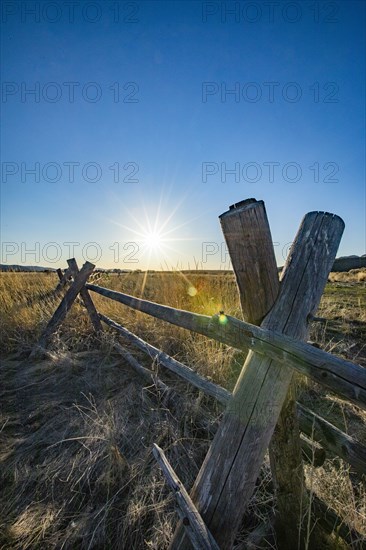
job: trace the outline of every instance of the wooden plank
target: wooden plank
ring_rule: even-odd
[[[175,409],[184,410],[184,399],[171,388],[164,383],[155,373],[141,365],[129,351],[117,342],[112,346],[127,362],[140,377],[150,386],[156,387],[161,393],[162,399],[162,403],[167,406],[173,406]],[[197,418],[197,425],[205,432],[213,436],[216,431],[210,417],[205,412]]]
[[[270,229],[263,201],[249,199],[231,207],[228,211],[220,216],[221,227],[229,250],[233,268],[238,286],[244,320],[258,325],[273,306],[278,295],[280,284]],[[302,446],[306,446],[306,441],[300,441],[299,427],[295,409],[295,393],[292,389],[286,396],[269,448],[272,477],[274,481],[277,505],[275,526],[279,545],[285,547],[298,547],[299,533],[298,525],[307,506],[306,499],[307,495],[303,488],[305,481],[302,459]],[[304,539],[304,532],[299,539]],[[316,458],[313,451],[311,457]],[[287,475],[290,470],[293,475]],[[297,384],[295,379],[292,384]]]
[[[288,367],[279,364],[266,357],[250,352],[236,385],[231,399],[191,492],[191,496],[209,529],[223,550],[231,548],[246,507],[253,493],[266,450],[269,444],[291,381],[292,373]],[[308,314],[315,314],[345,226],[339,217],[327,213],[311,212],[304,218],[285,267],[278,299],[262,324],[265,328],[286,333],[295,338],[303,338],[306,331]],[[184,532],[178,529],[170,547],[175,550],[187,548]]]
[[[155,386],[163,393],[167,394],[171,391],[165,383],[163,382],[151,371],[142,366],[134,357],[130,352],[117,342],[113,344],[113,348],[126,360],[136,373],[144,379],[149,385]]]
[[[226,406],[226,404],[231,394],[227,390],[203,377],[189,367],[171,357],[157,348],[149,344],[131,332],[127,329],[104,315],[99,313],[99,318],[107,324],[119,332],[125,338],[152,358],[156,358],[159,363],[191,384],[204,393],[213,397]]]
[[[92,272],[95,266],[95,265],[89,262],[85,262],[82,268],[77,275],[74,281],[67,291],[61,302],[43,332],[38,344],[38,347],[42,348],[46,347],[47,342],[51,335],[55,332],[66,316],[81,289],[85,284],[89,276]],[[38,352],[36,347],[32,352],[31,356]]]
[[[304,461],[316,468],[320,467],[324,464],[326,457],[326,453],[325,449],[316,442],[303,437],[300,437],[300,444],[302,453],[302,457]]]
[[[260,324],[273,305],[277,297],[279,289],[279,278],[270,229],[266,213],[264,202],[253,199],[248,199],[231,206],[229,210],[220,216],[220,222],[232,263],[239,291],[239,295],[244,318],[249,323],[256,325]]]
[[[80,295],[85,306],[87,310],[92,324],[96,332],[99,333],[103,332],[103,328],[101,323],[96,309],[88,290],[83,286],[80,291]],[[79,269],[75,258],[67,260],[68,265],[71,273],[74,279],[75,279],[78,273],[79,273]]]
[[[318,442],[324,447],[350,464],[352,468],[361,474],[366,474],[366,447],[349,436],[326,420],[297,402],[297,413],[299,418],[301,429],[304,433]]]
[[[181,518],[186,533],[195,550],[219,550],[219,547],[211,534],[205,525],[198,511],[194,505],[188,493],[168,461],[163,450],[158,445],[154,444],[153,449],[154,456],[163,472],[165,478],[174,495],[178,508],[178,512]]]
[[[59,282],[55,290],[55,292],[59,292],[69,281],[71,277],[71,273],[69,268],[66,269],[64,273],[62,271],[59,267],[56,271],[59,279]]]
[[[85,284],[86,288],[125,305],[175,325],[201,334],[246,352],[248,348],[274,360],[279,364],[286,365],[326,387],[331,391],[366,410],[366,370],[358,364],[345,360],[274,330],[255,326],[230,316],[217,314],[211,317],[173,308],[130,296],[122,293],[91,284]]]

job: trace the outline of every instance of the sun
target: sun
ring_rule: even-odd
[[[177,255],[182,254],[188,258],[187,252],[180,252],[180,243],[198,239],[190,237],[184,237],[178,233],[180,229],[188,225],[192,220],[177,224],[172,223],[173,218],[184,199],[167,208],[168,213],[165,216],[162,211],[164,198],[162,195],[159,201],[155,206],[145,203],[142,198],[137,207],[131,208],[124,213],[124,218],[130,218],[131,222],[127,225],[113,220],[108,220],[123,230],[124,236],[121,240],[126,240],[126,249],[133,246],[134,254],[126,254],[127,261],[139,263],[141,268],[145,270],[179,270],[179,259],[177,262]],[[195,292],[192,285],[190,292]],[[130,267],[136,269],[136,264]],[[180,261],[182,270],[183,264]]]
[[[154,231],[144,234],[143,241],[145,245],[148,249],[152,251],[160,249],[162,245],[163,239],[162,235],[158,232]]]

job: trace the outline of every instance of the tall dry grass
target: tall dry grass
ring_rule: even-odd
[[[2,486],[1,501],[1,543],[3,548],[73,548],[166,549],[177,519],[172,499],[151,454],[152,442],[162,447],[187,488],[192,485],[212,438],[199,421],[204,411],[215,421],[222,412],[212,401],[160,370],[160,377],[185,397],[169,408],[154,387],[147,389],[111,347],[116,336],[109,331],[97,341],[83,309],[77,303],[50,344],[48,357],[44,361],[30,362],[25,358],[61,299],[52,292],[57,282],[56,274],[5,273],[0,275],[0,297],[3,314],[0,328],[4,359],[1,366],[2,406],[0,421]],[[231,390],[244,361],[243,353],[139,313],[98,295],[92,295],[97,308],[148,341]],[[234,277],[228,273],[212,275],[198,274],[159,273],[103,274],[97,284],[179,308],[211,315],[222,310],[240,318],[240,308]],[[347,281],[328,284],[318,313],[329,321],[313,323],[311,338],[325,349],[366,365],[366,355],[364,346],[366,283]],[[366,535],[366,498],[363,481],[340,459],[330,456],[321,468],[306,467],[307,485],[360,534]],[[300,399],[340,428],[366,444],[365,413],[329,394],[322,388],[309,383],[304,385]],[[266,461],[262,477],[245,518],[245,525],[238,539],[238,549],[250,529],[266,522],[275,504],[271,489],[270,471]],[[139,352],[132,351],[144,366],[157,368]],[[334,534],[327,542],[328,548],[343,547]],[[355,541],[352,548],[361,548],[363,543]]]

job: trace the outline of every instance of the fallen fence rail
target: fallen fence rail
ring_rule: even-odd
[[[187,533],[193,546],[194,550],[220,550],[216,542],[204,523],[198,511],[194,505],[189,495],[168,461],[162,449],[156,444],[154,444],[153,453],[159,465],[163,472],[168,484],[172,491],[178,506],[178,512]]]

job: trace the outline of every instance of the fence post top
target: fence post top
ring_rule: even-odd
[[[314,217],[318,215],[322,215],[325,217],[330,218],[341,223],[341,225],[344,229],[345,223],[343,219],[338,215],[330,212],[324,211],[310,211],[304,215],[304,219],[306,218],[310,218]]]
[[[233,204],[229,206],[229,210],[225,211],[223,214],[219,215],[219,219],[227,215],[236,214],[240,211],[244,211],[248,209],[258,205],[262,205],[264,208],[264,201],[262,200],[257,200],[254,198],[248,198]]]

